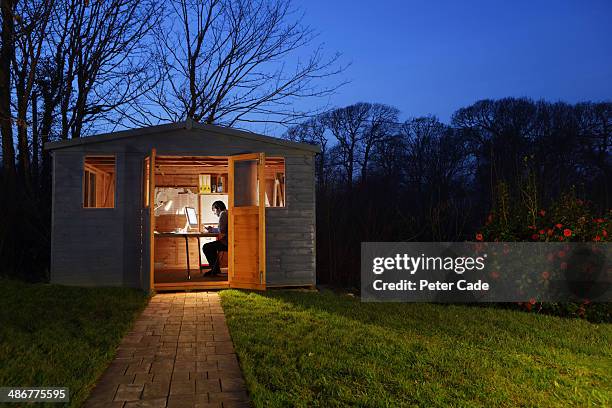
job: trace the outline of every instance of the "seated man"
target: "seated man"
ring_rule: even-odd
[[[223,251],[227,251],[228,245],[227,230],[228,232],[228,218],[225,204],[221,201],[215,201],[212,205],[212,211],[219,217],[218,228],[210,227],[205,227],[208,232],[218,233],[221,235],[218,240],[204,244],[202,248],[209,265],[212,266],[210,270],[205,272],[203,276],[210,275],[216,275],[221,272],[218,260],[218,252]]]

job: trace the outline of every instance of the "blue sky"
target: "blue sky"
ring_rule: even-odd
[[[293,3],[305,13],[304,22],[320,33],[316,43],[323,43],[328,53],[342,52],[344,61],[352,64],[341,77],[352,81],[327,101],[311,101],[303,105],[327,103],[333,106],[344,106],[360,101],[387,103],[400,108],[402,120],[414,116],[433,114],[448,123],[453,112],[480,99],[511,96],[571,102],[612,100],[612,0],[577,1],[561,0],[475,1],[372,1],[368,2],[305,0]]]

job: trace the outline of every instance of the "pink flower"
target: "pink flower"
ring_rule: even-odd
[[[602,235],[605,237],[607,237],[608,234],[606,230],[604,230],[606,229],[602,230]]]
[[[539,239],[539,235],[537,234],[533,234],[532,237],[533,240],[537,240]]]
[[[535,305],[536,301],[534,298],[532,298],[529,300],[529,304],[531,305]]]

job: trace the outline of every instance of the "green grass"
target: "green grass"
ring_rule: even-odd
[[[221,292],[222,303],[249,390],[256,406],[298,406],[309,407],[360,406],[383,407],[410,406],[610,406],[612,398],[612,325],[524,313],[516,311],[464,306],[421,304],[361,303],[356,299],[331,293],[311,293],[283,291],[252,293],[229,290]]]
[[[0,386],[45,386],[66,387],[70,389],[70,407],[80,407],[98,377],[112,360],[117,346],[137,315],[146,305],[147,299],[144,293],[136,290],[119,288],[81,288],[39,284],[30,284],[0,279]],[[47,405],[57,407],[58,403]]]

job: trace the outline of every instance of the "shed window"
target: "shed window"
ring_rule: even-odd
[[[285,196],[285,158],[266,157],[265,168],[266,191],[265,196],[265,203],[266,207],[286,207]]]
[[[116,167],[114,156],[86,156],[84,162],[83,193],[83,206],[86,208],[114,208],[115,204]]]

